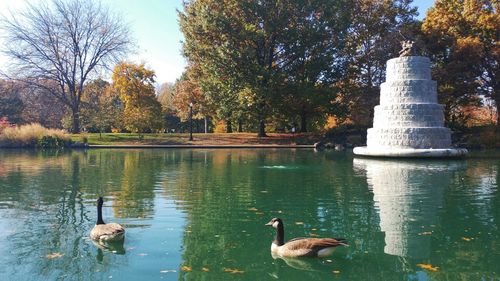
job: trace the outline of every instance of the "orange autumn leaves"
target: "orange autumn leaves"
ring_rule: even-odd
[[[121,62],[114,69],[112,77],[112,89],[119,94],[120,98],[124,104],[123,121],[127,129],[135,133],[143,133],[149,130],[157,130],[161,128],[163,124],[162,115],[162,108],[155,95],[155,75],[153,71],[146,68],[144,64],[137,64]]]
[[[436,272],[438,271],[439,267],[436,267],[430,264],[424,264],[420,263],[416,265],[421,268],[429,271]]]

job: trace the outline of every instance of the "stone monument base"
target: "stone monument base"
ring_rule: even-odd
[[[371,148],[364,146],[366,147],[354,147],[353,153],[360,156],[379,157],[409,158],[444,158],[463,157],[468,153],[467,149],[461,148],[432,149],[424,149],[402,148]]]

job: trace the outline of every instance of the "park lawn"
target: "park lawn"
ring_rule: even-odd
[[[141,140],[138,134],[128,133],[103,133],[101,139],[98,133],[82,133],[72,135],[72,141],[82,142],[85,137],[90,145],[181,145],[281,145],[304,144],[312,144],[321,138],[313,133],[297,134],[288,134],[268,133],[268,137],[262,138],[258,138],[256,133],[211,133],[207,134],[199,133],[193,134],[193,141],[189,141],[189,134],[183,134],[179,133],[171,134],[144,134]]]

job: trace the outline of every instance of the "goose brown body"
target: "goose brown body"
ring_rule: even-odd
[[[284,243],[284,228],[282,220],[278,218],[273,218],[270,222],[265,225],[271,226],[277,229],[277,234],[271,246],[271,250],[272,254],[282,257],[325,257],[331,255],[335,247],[340,246],[348,246],[347,241],[343,238],[296,238]]]
[[[104,223],[102,216],[102,210],[103,200],[101,196],[97,201],[97,220],[96,224],[90,233],[90,239],[101,242],[110,242],[123,240],[124,238],[125,229],[121,225],[117,223]]]
[[[101,241],[106,242],[121,240],[124,238],[125,229],[119,224],[115,223],[107,223],[109,224],[105,224],[95,225],[94,227],[91,231],[90,236],[92,240],[97,240]]]

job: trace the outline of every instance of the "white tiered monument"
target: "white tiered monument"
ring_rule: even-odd
[[[397,157],[455,157],[467,154],[467,149],[451,148],[451,134],[449,129],[444,127],[444,121],[443,106],[437,103],[437,83],[431,79],[430,62],[429,58],[413,55],[413,42],[405,41],[399,57],[388,60],[386,71],[386,82],[381,83],[380,104],[375,107],[373,127],[367,130],[367,146],[354,148],[354,154],[368,156]]]

